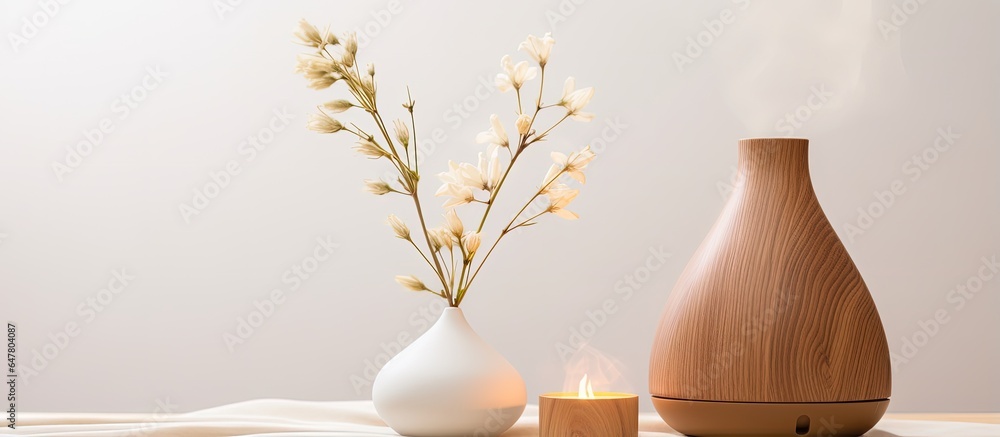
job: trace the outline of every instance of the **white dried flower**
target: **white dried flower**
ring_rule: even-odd
[[[523,50],[543,67],[545,66],[549,57],[555,41],[551,36],[551,33],[546,33],[541,39],[533,35],[529,35],[525,41],[521,42],[518,48],[519,50]]]
[[[401,120],[398,119],[394,121],[394,125],[396,137],[403,146],[404,148],[408,147],[410,138],[410,132],[408,128],[405,123]]]
[[[565,209],[580,192],[565,185],[565,184],[557,183],[552,185],[546,194],[549,200],[549,206],[547,211],[565,219],[576,220],[579,216],[575,213]]]
[[[373,159],[376,159],[384,157],[389,156],[388,152],[387,152],[378,145],[371,141],[363,140],[358,142],[354,149],[363,155]]]
[[[446,212],[444,216],[446,221],[446,229],[456,238],[461,238],[464,232],[464,228],[463,224],[461,220],[454,209],[451,209]]]
[[[593,96],[595,88],[591,87],[575,90],[575,81],[573,77],[568,77],[565,82],[561,99],[558,104],[566,109],[570,117],[579,121],[590,121],[594,118],[594,114],[582,112]]]
[[[488,189],[486,179],[480,168],[467,163],[457,164],[449,160],[449,171],[437,174],[439,178],[444,184],[450,184],[484,190]]]
[[[515,123],[517,130],[520,135],[526,135],[530,129],[532,121],[530,116],[526,114],[521,114],[517,119]]]
[[[435,228],[428,231],[431,242],[437,251],[442,247],[451,250],[453,246],[453,237],[449,231],[443,228]]]
[[[356,55],[358,47],[357,42],[357,35],[353,32],[349,32],[346,36],[343,46],[346,53],[350,53],[352,55]]]
[[[388,193],[392,191],[391,186],[387,183],[381,180],[365,180],[364,182],[366,191],[373,194],[378,195],[383,195]]]
[[[368,75],[373,77],[375,74],[375,68],[373,63],[368,63],[366,66],[366,68]]]
[[[437,229],[427,229],[427,236],[430,243],[431,252],[436,252],[440,250],[442,246],[442,243],[439,238]]]
[[[395,278],[396,281],[404,287],[412,291],[430,291],[423,282],[414,276],[410,275],[402,276],[404,275],[397,275]]]
[[[502,174],[499,156],[499,149],[495,148],[491,154],[489,160],[481,151],[478,156],[479,158],[478,172],[483,179],[484,184],[483,189],[491,191],[496,187]]]
[[[335,133],[343,129],[343,125],[338,121],[330,117],[324,113],[318,114],[311,114],[307,125],[310,130],[323,133]]]
[[[323,40],[317,28],[304,19],[301,19],[298,24],[298,27],[294,33],[294,36],[298,38],[303,45],[308,45],[316,47],[323,42]]]
[[[591,150],[589,146],[578,152],[571,153],[568,157],[564,154],[557,152],[552,152],[551,156],[554,162],[563,169],[568,174],[580,183],[585,183],[585,176],[583,171],[587,166],[596,156]]]
[[[410,230],[403,221],[394,215],[390,214],[387,220],[388,224],[390,225],[394,232],[397,237],[406,240],[410,240]]]
[[[493,113],[490,117],[491,127],[489,130],[479,133],[476,138],[478,144],[488,143],[502,147],[509,147],[508,137],[497,115]]]
[[[565,106],[568,100],[569,95],[575,90],[575,78],[569,75],[564,82],[561,98],[557,105]]]
[[[364,88],[364,92],[369,99],[374,99],[375,85],[372,76],[365,76],[359,79]]]
[[[350,101],[340,99],[328,102],[323,105],[324,108],[333,113],[341,113],[354,106]]]
[[[443,185],[436,191],[435,196],[445,196],[449,198],[443,205],[444,208],[452,208],[460,205],[469,203],[475,200],[474,194],[471,188],[466,186],[451,183],[447,183]]]
[[[296,57],[298,62],[295,71],[301,74],[310,81],[309,87],[319,90],[327,88],[338,80],[342,79],[342,76],[336,72],[336,64],[331,60],[320,56],[301,54]]]
[[[545,176],[541,185],[540,193],[544,194],[548,192],[549,189],[551,189],[553,184],[559,176],[563,173],[564,166],[559,164],[552,164],[549,168]]]
[[[480,233],[474,232],[470,232],[463,237],[463,244],[466,252],[471,259],[472,254],[477,251],[481,244],[481,240]]]
[[[502,93],[514,89],[520,89],[525,82],[532,79],[536,76],[537,71],[534,67],[530,67],[526,61],[521,61],[515,65],[509,55],[505,55],[501,60],[501,66],[505,72],[497,75],[495,79],[495,83],[497,87]]]
[[[298,27],[293,35],[298,38],[301,44],[317,48],[318,50],[322,50],[327,44],[338,44],[337,38],[327,30],[320,32],[316,27],[309,23],[304,18],[298,22]]]

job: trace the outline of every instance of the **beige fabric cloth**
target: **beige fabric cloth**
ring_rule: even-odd
[[[87,437],[124,436],[147,437],[174,436],[207,437],[250,436],[275,437],[352,436],[360,437],[397,435],[379,419],[370,401],[330,402],[315,402],[265,399],[244,402],[188,413],[157,416],[138,414],[93,414],[27,413],[18,415],[18,429],[3,428],[0,435]],[[1000,437],[1000,425],[948,422],[894,420],[884,419],[866,437]],[[640,418],[640,435],[644,437],[680,436],[663,423],[655,413],[643,413]],[[521,419],[504,437],[537,436],[538,406],[529,405]]]

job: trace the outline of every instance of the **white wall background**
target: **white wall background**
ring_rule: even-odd
[[[369,34],[360,59],[377,63],[383,107],[397,109],[408,83],[418,103],[418,134],[439,130],[447,139],[429,155],[425,169],[441,172],[448,159],[470,161],[481,148],[472,141],[494,112],[511,124],[512,97],[480,85],[497,74],[499,57],[513,53],[525,34],[552,31],[557,41],[550,69],[553,100],[565,75],[598,89],[590,109],[599,115],[591,124],[572,123],[544,147],[568,152],[589,142],[602,150],[574,207],[583,218],[573,223],[548,219],[501,245],[464,306],[475,328],[523,373],[531,396],[562,388],[567,367],[556,350],[609,298],[621,308],[589,340],[589,346],[616,361],[621,374],[608,388],[645,393],[648,351],[659,313],[677,276],[721,209],[739,137],[793,135],[811,138],[813,180],[825,210],[861,269],[879,307],[892,351],[909,359],[895,368],[892,411],[997,411],[1000,407],[1000,320],[997,316],[999,280],[979,279],[982,259],[1000,252],[1000,179],[997,140],[1000,44],[995,2],[902,2],[571,2],[405,2],[392,14],[386,2],[244,2],[220,16],[212,2],[70,2],[34,32],[23,24],[44,9],[36,1],[6,1],[0,7],[0,66],[0,319],[17,323],[21,363],[38,372],[22,375],[20,411],[151,411],[165,399],[184,411],[264,396],[328,401],[368,398],[370,388],[351,384],[397,335],[421,333],[434,299],[399,290],[392,274],[428,274],[382,222],[393,211],[412,221],[407,202],[364,194],[360,182],[386,170],[350,151],[350,138],[315,134],[304,129],[308,113],[337,92],[314,92],[292,71],[299,48],[290,35],[298,18]],[[246,342],[229,351],[222,337],[277,287],[290,296]],[[243,170],[187,224],[178,208],[233,159]],[[284,271],[301,262],[326,235],[340,246],[295,292],[282,279]],[[107,117],[114,128],[61,182],[52,166]],[[673,58],[727,8],[735,19],[681,70]],[[268,126],[275,110],[295,116],[252,160],[238,151],[241,142]],[[626,299],[615,290],[660,247],[673,255]],[[906,190],[851,239],[847,227],[897,180]],[[77,308],[97,296],[118,268],[135,277],[99,314]],[[833,94],[796,129],[776,131],[776,121],[808,102],[814,86]],[[127,116],[116,99],[141,84],[149,67],[168,74]],[[517,173],[511,192],[526,193],[544,174],[548,152],[540,151]],[[961,135],[946,151],[933,151],[939,128]],[[949,320],[927,338],[919,326],[938,312]],[[67,323],[77,324],[77,334],[54,354]],[[965,297],[952,291],[966,282],[980,291]],[[610,123],[622,127],[601,144]]]

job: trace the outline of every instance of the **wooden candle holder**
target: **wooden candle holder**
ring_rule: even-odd
[[[539,396],[540,415],[539,420],[540,437],[638,437],[638,396],[632,394],[608,392],[596,392],[594,398],[580,398],[577,393],[552,393]]]

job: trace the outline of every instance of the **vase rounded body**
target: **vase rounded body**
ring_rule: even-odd
[[[764,138],[740,140],[738,174],[735,187],[721,214],[679,278],[668,299],[652,346],[649,382],[655,408],[670,426],[688,435],[736,435],[811,436],[834,432],[840,435],[861,435],[875,424],[886,409],[891,388],[890,358],[882,324],[873,300],[859,272],[823,212],[812,188],[808,165],[808,139]],[[829,422],[839,425],[836,430],[822,429]]]
[[[425,333],[393,358],[382,368],[374,381],[372,395],[375,407],[380,417],[394,430],[401,435],[419,437],[496,436],[510,428],[522,414],[527,400],[525,383],[514,367],[498,352],[476,334],[466,320],[461,309],[449,307],[445,309],[438,321]]]

